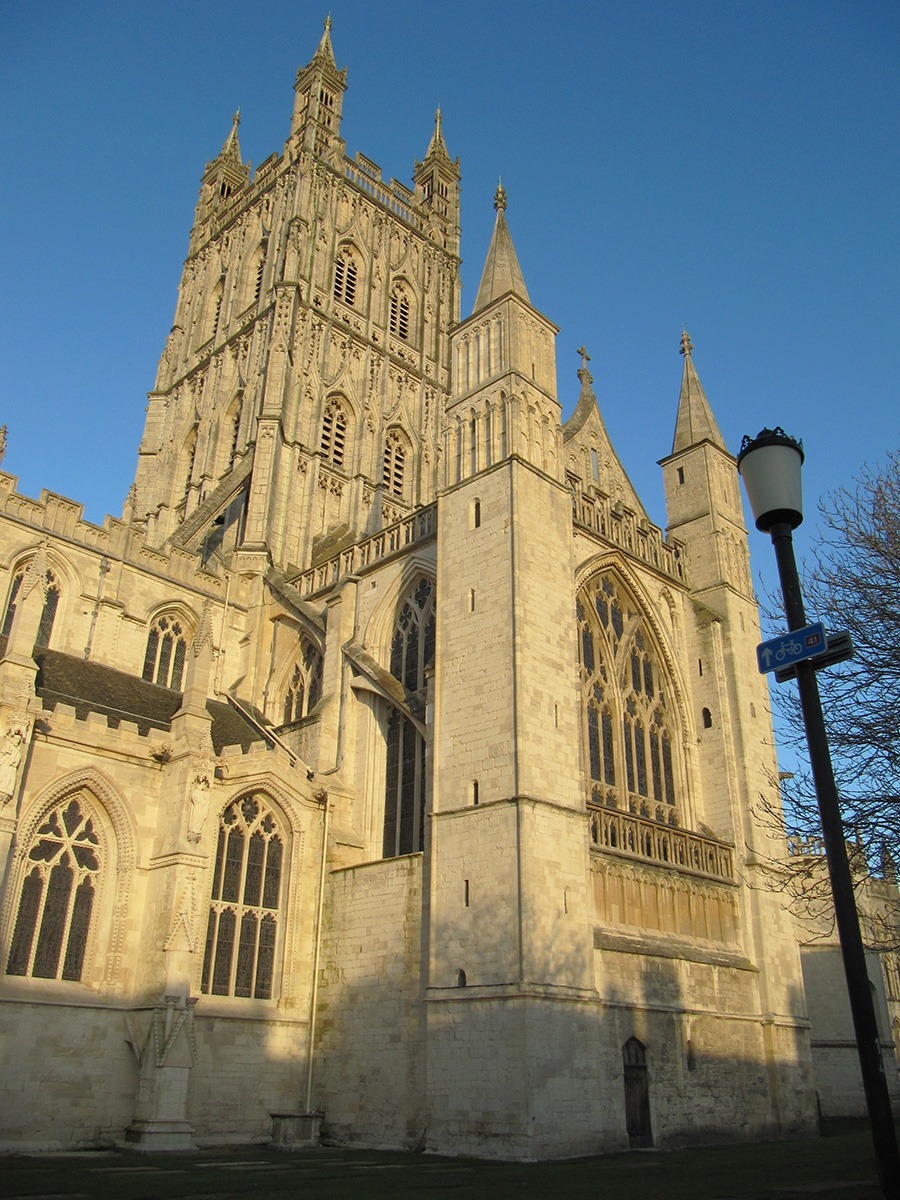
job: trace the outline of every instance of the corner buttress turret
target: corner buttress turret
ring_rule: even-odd
[[[331,21],[330,15],[325,22],[323,35],[311,62],[298,71],[294,87],[296,95],[289,138],[286,147],[286,156],[293,159],[302,149],[336,164],[343,159],[345,148],[340,132],[343,95],[347,86],[347,72],[337,68],[330,37]]]
[[[240,109],[232,117],[232,128],[218,156],[207,164],[203,176],[191,234],[189,253],[193,254],[209,233],[209,219],[228,203],[232,196],[250,181],[251,165],[242,161],[237,129],[240,124]]]
[[[451,160],[447,149],[442,130],[442,113],[438,107],[435,117],[435,127],[423,161],[415,163],[413,178],[415,186],[415,204],[427,217],[429,235],[453,254],[458,254],[460,235],[459,181],[460,176],[459,159]]]

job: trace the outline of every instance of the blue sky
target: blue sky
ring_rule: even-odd
[[[492,195],[500,175],[509,195],[508,219],[533,304],[558,325],[559,395],[568,416],[578,395],[576,347],[588,346],[597,396],[614,445],[655,522],[666,524],[658,460],[670,451],[681,370],[678,346],[683,323],[695,342],[694,360],[729,447],[736,451],[742,435],[776,422],[805,441],[807,504],[900,444],[897,225],[900,9],[894,0],[634,0],[402,3],[391,0],[276,0],[256,7],[230,0],[6,5],[0,57],[0,94],[5,156],[0,202],[2,249],[0,421],[10,428],[5,464],[28,496],[44,487],[84,502],[89,520],[119,513],[134,470],[146,399],[170,322],[202,169],[223,143],[238,106],[243,157],[261,162],[287,138],[296,69],[312,57],[330,3],[336,59],[349,73],[342,131],[351,154],[359,150],[405,184],[427,145],[437,104],[443,108],[445,138],[462,171],[464,316],[471,310],[493,223]],[[772,553],[760,534],[750,542],[757,570],[767,570]]]

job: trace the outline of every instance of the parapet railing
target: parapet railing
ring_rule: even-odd
[[[437,530],[437,504],[433,503],[414,512],[366,539],[349,547],[322,563],[305,571],[288,581],[305,597],[332,586],[340,580],[414,544],[432,537]]]
[[[665,540],[662,531],[657,527],[639,519],[636,513],[626,509],[617,510],[616,504],[607,497],[591,497],[580,494],[573,496],[573,519],[576,525],[598,534],[607,540],[678,582],[685,582],[685,566],[680,543]]]
[[[672,867],[707,877],[718,879],[734,880],[733,847],[697,834],[663,825],[629,814],[606,808],[589,808],[589,815],[592,845],[631,858]]]

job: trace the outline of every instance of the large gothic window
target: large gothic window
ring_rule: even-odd
[[[56,574],[48,568],[42,571],[41,585],[44,593],[44,603],[34,646],[41,647],[48,647],[60,598],[60,586]],[[7,637],[11,631],[20,592],[30,564],[24,564],[15,572],[10,589],[9,597],[0,636]]]
[[[201,983],[202,993],[243,998],[269,999],[273,996],[276,948],[284,856],[284,840],[280,827],[263,794],[254,794],[234,801],[225,808],[220,820]]]
[[[425,785],[425,742],[414,722],[393,708],[388,718],[383,853],[386,858],[424,849]],[[434,586],[429,580],[421,579],[400,608],[391,647],[390,671],[403,685],[408,695],[424,703],[426,670],[433,665],[435,650],[435,607]]]
[[[622,810],[672,826],[679,824],[674,753],[674,720],[670,686],[646,625],[637,608],[611,574],[601,574],[591,579],[578,595],[577,606],[588,799],[590,804]]]
[[[8,975],[79,981],[82,975],[100,866],[100,842],[94,818],[80,798],[68,798],[51,811],[39,828],[27,856],[27,872],[22,886],[7,966]]]
[[[320,698],[322,681],[322,656],[312,643],[303,638],[301,642],[301,653],[289,677],[284,698],[282,718],[285,725],[298,721],[307,716]]]
[[[149,631],[142,674],[143,679],[177,691],[181,689],[188,638],[184,623],[173,614],[164,614],[155,619]]]

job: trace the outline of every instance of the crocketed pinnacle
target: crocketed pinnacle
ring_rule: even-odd
[[[722,450],[726,450],[725,442],[720,432],[692,361],[693,345],[686,330],[682,332],[680,352],[684,357],[684,366],[672,452],[676,453],[708,440]]]
[[[336,61],[334,55],[330,34],[332,26],[332,22],[330,12],[324,21],[324,31],[321,39],[314,56],[313,61],[324,59],[330,65],[336,68]]]
[[[435,116],[435,126],[425,156],[426,161],[433,156],[440,157],[449,161],[449,155],[444,138],[442,130],[442,112],[440,107],[438,107]]]
[[[497,214],[493,233],[473,312],[477,312],[505,294],[511,292],[530,304],[530,300],[505,217],[507,202],[506,191],[500,183],[494,196],[494,205]]]
[[[238,134],[238,129],[241,119],[239,108],[234,114],[232,120],[232,127],[218,157],[226,159],[230,159],[238,163],[242,163]]]

